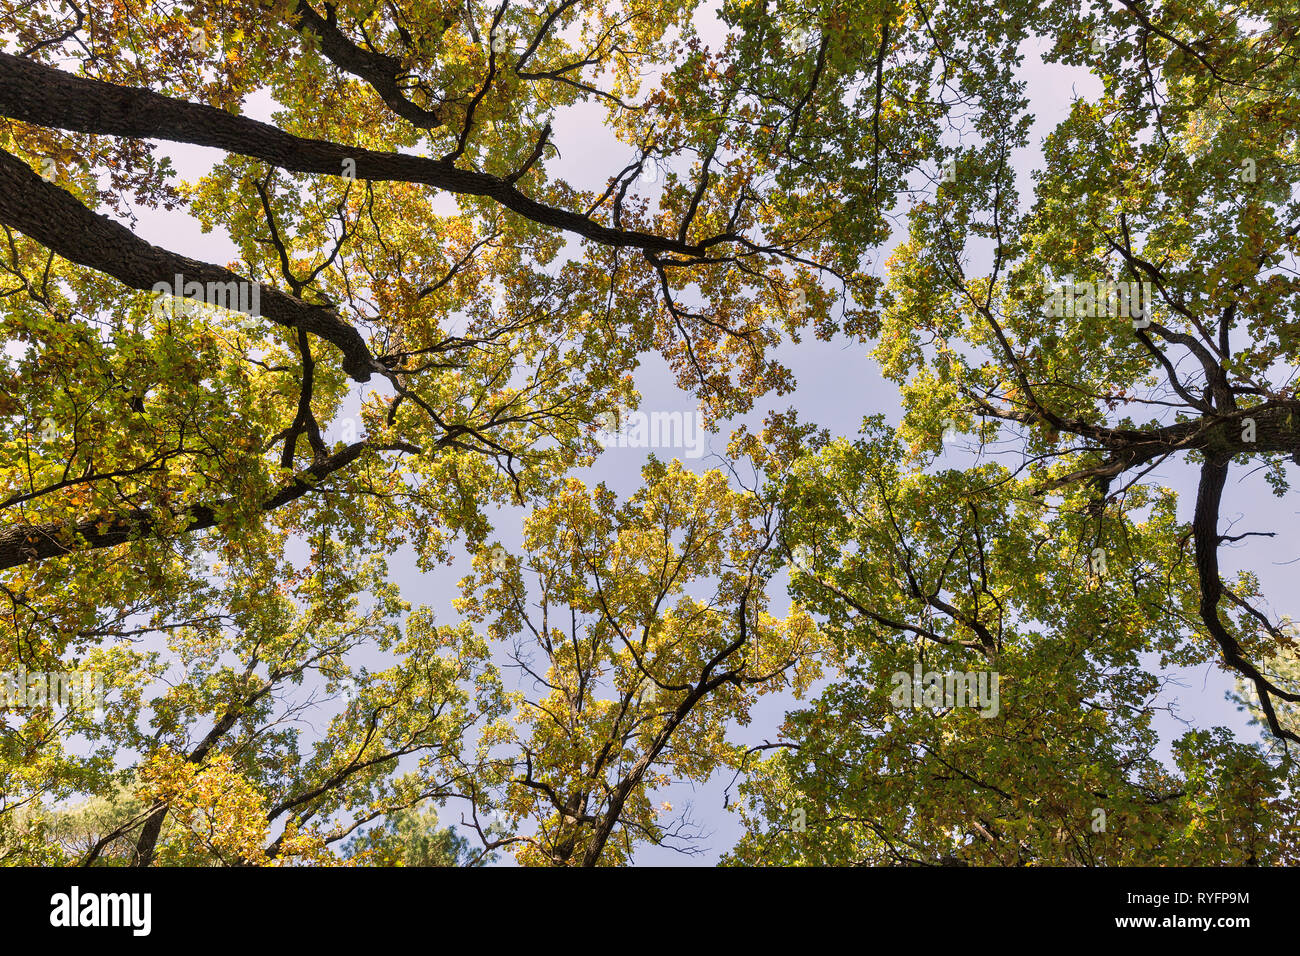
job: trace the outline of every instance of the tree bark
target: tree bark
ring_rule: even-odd
[[[149,91],[80,77],[8,54],[0,52],[0,114],[40,126],[94,134],[190,143],[256,158],[288,171],[343,176],[345,160],[355,164],[355,177],[375,181],[396,181],[424,184],[458,194],[488,197],[533,222],[576,233],[607,246],[696,255],[704,254],[708,246],[731,238],[724,234],[699,245],[647,233],[604,226],[579,213],[546,205],[526,196],[507,179],[486,173],[456,168],[452,163],[404,154],[379,152],[320,140],[297,137],[268,124],[212,107],[176,99]]]
[[[0,149],[0,222],[20,231],[66,259],[111,276],[131,288],[149,292],[159,282],[173,287],[179,274],[185,282],[213,283],[250,282],[225,268],[189,258],[148,243],[117,222],[92,212],[71,194],[40,177],[18,158]],[[344,370],[356,381],[367,382],[374,371],[383,371],[359,333],[331,308],[309,303],[267,285],[257,283],[262,315],[285,327],[307,331],[333,343],[342,353]]]

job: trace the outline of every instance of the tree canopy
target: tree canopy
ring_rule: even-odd
[[[0,2],[0,672],[107,674],[101,711],[36,704],[0,710],[0,861],[90,865],[467,864],[624,865],[648,844],[692,849],[690,822],[661,797],[665,786],[725,779],[745,829],[729,864],[1265,864],[1297,862],[1300,665],[1284,594],[1269,594],[1241,554],[1275,529],[1266,501],[1231,519],[1224,494],[1257,471],[1283,501],[1300,452],[1297,240],[1300,9],[1262,0],[1219,11],[1173,2],[837,0],[811,7],[784,0],[502,0],[184,0],[164,3]],[[629,496],[575,476],[601,457],[604,428],[638,405],[635,372],[655,354],[729,445],[722,461],[700,470],[651,456]],[[809,336],[851,347],[897,386],[901,406],[852,422],[818,422],[780,402],[798,386],[789,365]],[[1205,721],[1162,741],[1160,691],[1169,668],[1215,665],[1233,678],[1263,737],[1255,743]],[[1025,53],[1037,43],[1046,70],[1095,81],[1035,143]],[[232,261],[205,262],[147,240],[145,219],[197,224],[231,242]],[[460,584],[454,609],[424,605],[392,579],[396,560]],[[788,708],[777,734],[750,733],[760,696]],[[177,177],[176,149],[211,159],[196,182]],[[600,168],[582,183],[556,171],[576,154]],[[502,545],[510,512],[522,513],[522,546]],[[951,699],[954,674],[979,702]],[[961,433],[974,458],[947,457]]]

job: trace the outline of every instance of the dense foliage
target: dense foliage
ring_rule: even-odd
[[[1300,8],[1259,0],[1218,12],[1198,4],[739,0],[504,0],[191,0],[0,3],[0,672],[107,674],[102,711],[34,704],[0,710],[0,861],[54,864],[480,864],[507,853],[525,864],[627,864],[645,844],[690,845],[690,822],[661,797],[665,785],[735,778],[746,834],[726,858],[733,863],[1108,864],[1297,863],[1295,768],[1300,671],[1292,628],[1254,574],[1223,571],[1220,550],[1276,531],[1224,523],[1228,479],[1261,470],[1280,499],[1300,450],[1296,271]],[[792,391],[789,358],[807,335],[852,345],[899,387],[902,419],[881,408],[850,435],[789,409],[732,434],[727,461],[708,471],[652,458],[630,496],[573,476],[601,455],[601,428],[637,405],[634,371],[656,352],[717,428]],[[1256,745],[1208,724],[1161,742],[1158,697],[1166,669],[1211,664],[1230,671],[1265,737]],[[1024,52],[1037,43],[1049,70],[1087,70],[1096,81],[1034,150]],[[142,209],[230,238],[233,260],[205,263],[145,238]],[[395,561],[461,582],[455,609],[427,607],[391,580]],[[747,732],[761,695],[792,702],[777,737]],[[193,183],[174,174],[171,147],[207,147],[211,167]],[[968,674],[981,706],[942,693],[933,675]],[[563,157],[612,165],[582,184],[555,173]],[[502,546],[509,509],[524,513],[522,547]],[[944,457],[957,433],[978,456]],[[589,149],[594,126],[622,151]]]

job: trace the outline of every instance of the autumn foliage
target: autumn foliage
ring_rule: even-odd
[[[63,710],[46,701],[0,711],[0,862],[60,865],[623,865],[648,845],[699,848],[695,823],[663,795],[669,785],[713,787],[745,827],[727,864],[1296,864],[1300,666],[1286,602],[1250,570],[1250,545],[1275,532],[1247,478],[1286,502],[1300,443],[1296,176],[1300,128],[1297,13],[1285,4],[1098,3],[691,0],[185,0],[0,4],[0,672],[103,672],[109,689],[101,711]],[[627,495],[581,475],[610,456],[600,434],[640,402],[636,374],[651,362],[665,368],[727,452],[703,463],[650,455]],[[900,404],[821,423],[791,404],[793,358],[814,339],[841,344],[896,386]],[[1170,731],[1160,693],[1172,668],[1227,674],[1261,734],[1256,742],[1200,718]],[[890,680],[917,671],[998,674],[998,707],[898,707]],[[1030,87],[1059,75],[1092,82],[1036,137]],[[407,583],[415,572],[458,588],[440,607]],[[226,241],[227,262],[193,258]]]

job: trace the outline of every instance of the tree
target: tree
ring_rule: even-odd
[[[729,725],[747,722],[756,695],[791,688],[799,694],[817,677],[819,642],[812,620],[796,607],[784,621],[767,614],[762,565],[773,540],[772,517],[752,495],[732,490],[719,470],[696,476],[679,465],[653,462],[644,470],[645,487],[621,507],[603,485],[589,493],[576,479],[530,515],[525,530],[526,556],[498,564],[483,563],[481,576],[467,579],[462,608],[471,622],[489,620],[489,637],[505,642],[518,635],[511,655],[525,677],[516,720],[489,741],[518,751],[499,783],[509,837],[492,840],[473,818],[487,848],[518,843],[522,863],[625,863],[641,841],[690,849],[690,821],[670,818],[671,804],[651,805],[653,788],[674,781],[704,782],[715,770],[735,766],[742,750],[726,739]],[[520,834],[521,822],[536,821],[537,833]],[[524,573],[537,580],[530,595]],[[474,792],[475,811],[483,794]]]
[[[469,842],[449,827],[440,827],[436,811],[429,809],[408,808],[388,817],[382,825],[373,827],[344,844],[344,851],[349,859],[369,864],[377,863],[420,867],[460,865],[470,857]]]
[[[1199,728],[1176,742],[1172,768],[1153,757],[1153,665],[1220,661],[1247,682],[1264,723],[1279,741],[1299,740],[1284,718],[1300,695],[1272,663],[1290,644],[1252,575],[1224,582],[1218,551],[1263,532],[1225,529],[1219,511],[1234,462],[1262,465],[1279,494],[1300,441],[1291,386],[1297,209],[1284,179],[1296,153],[1291,12],[1257,1],[1230,15],[1125,1],[1120,7],[836,0],[826,6],[726,0],[715,43],[697,2],[249,0],[94,6],[0,0],[0,275],[5,356],[0,372],[0,670],[95,670],[112,676],[106,714],[64,713],[46,702],[1,715],[0,828],[18,855],[36,852],[15,814],[121,792],[132,800],[77,860],[96,864],[129,842],[134,863],[338,863],[363,844],[388,860],[438,830],[414,808],[454,804],[480,844],[466,862],[505,848],[527,864],[622,864],[644,843],[681,843],[690,821],[653,808],[662,783],[740,773],[750,830],[735,860],[906,862],[1283,862],[1294,826],[1292,761]],[[732,443],[759,476],[742,484],[736,463],[700,476],[654,461],[624,505],[569,474],[598,455],[597,425],[636,400],[632,372],[656,351],[715,423],[794,386],[781,356],[807,332],[874,341],[874,359],[901,387],[903,421],[837,440],[788,413]],[[1030,132],[1019,49],[1033,34],[1053,38],[1050,62],[1088,67],[1102,82],[1049,136],[1031,208],[1021,213],[1011,157]],[[412,560],[427,573],[454,566],[461,550],[473,556],[457,623],[443,624],[392,586],[389,561]],[[730,736],[760,692],[805,690],[822,666],[833,674],[810,707],[789,714],[784,740],[747,747]],[[142,236],[138,208],[186,213],[232,242],[232,262],[201,262]],[[576,186],[558,174],[561,151],[583,150],[595,114],[621,153],[604,176]],[[1007,442],[1008,460],[938,471],[941,430]],[[927,670],[981,672],[977,710],[932,703]],[[1190,521],[1152,469],[1185,460],[1200,484]],[[521,553],[498,551],[493,508],[529,509]],[[212,149],[213,167],[192,184],[175,181],[171,144]],[[881,278],[873,260],[906,202],[909,230]],[[788,563],[792,604],[784,619],[769,614],[768,585]],[[298,721],[325,706],[329,723],[314,737]],[[387,661],[372,673],[355,665],[361,648]]]
[[[16,799],[103,791],[139,771],[147,812],[105,838],[133,834],[141,862],[157,862],[169,814],[238,816],[243,835],[220,851],[232,860],[319,853],[368,820],[470,788],[458,748],[467,724],[496,720],[502,694],[479,637],[443,628],[384,588],[383,557],[408,544],[425,569],[449,560],[454,542],[475,552],[490,535],[487,506],[545,500],[567,469],[594,454],[593,422],[632,399],[630,374],[642,353],[657,349],[713,416],[746,410],[759,394],[791,384],[771,348],[811,323],[822,336],[854,318],[816,278],[870,290],[859,249],[887,234],[882,211],[919,155],[883,145],[935,125],[949,104],[935,102],[913,115],[884,100],[883,89],[920,90],[936,51],[874,10],[868,37],[848,28],[850,6],[822,25],[798,8],[726,7],[727,41],[711,51],[696,32],[694,4],[461,4],[201,0],[173,5],[5,4],[7,51],[0,54],[0,201],[5,289],[0,554],[4,593],[4,664],[46,670],[101,667],[112,676],[112,720],[80,723],[96,749],[89,755],[58,749],[61,736],[33,737],[43,711],[5,726]],[[326,742],[306,761],[280,721],[301,711],[304,684],[347,678],[346,650],[370,641],[406,657],[334,719]],[[600,108],[632,157],[591,189],[547,176],[562,112],[583,104]],[[227,265],[194,260],[133,233],[133,206],[182,210],[230,236],[239,257]],[[163,142],[212,147],[226,154],[195,184],[177,184]],[[182,680],[151,700],[143,690],[176,663]],[[275,102],[273,124],[245,115],[257,96]],[[400,764],[432,755],[413,780],[396,777]],[[653,169],[665,180],[656,197],[642,185]],[[650,63],[666,65],[657,84],[640,77]],[[791,45],[788,30],[797,24],[812,41]],[[844,162],[867,144],[871,163]]]
[[[743,863],[982,865],[1233,865],[1293,862],[1299,818],[1289,787],[1295,772],[1223,730],[1190,730],[1172,743],[1174,767],[1160,760],[1156,726],[1162,681],[1140,654],[1158,653],[1169,664],[1207,661],[1204,635],[1192,631],[1199,600],[1195,568],[1182,557],[1175,496],[1165,489],[1133,488],[1129,515],[1110,523],[1106,562],[1092,560],[1095,528],[1086,490],[1075,490],[1056,508],[1031,494],[1034,482],[995,464],[931,474],[908,473],[904,447],[879,421],[856,443],[835,439],[795,463],[781,489],[785,492],[784,553],[792,557],[792,588],[849,664],[810,707],[787,714],[780,750],[756,766],[742,787],[749,832],[730,859]]]
[[[1294,392],[1297,203],[1289,184],[1295,168],[1296,72],[1284,49],[1295,28],[1292,12],[1262,3],[1232,13],[1126,2],[1114,9],[1051,7],[1042,31],[1056,38],[1048,62],[1088,66],[1101,81],[1101,96],[1080,99],[1048,138],[1028,210],[1021,212],[1009,156],[1026,143],[1027,107],[1021,91],[983,103],[980,144],[955,156],[956,175],[911,209],[909,238],[894,253],[884,305],[868,327],[879,337],[874,356],[903,389],[904,417],[897,433],[869,426],[860,442],[831,441],[781,420],[750,447],[768,463],[769,495],[784,505],[786,554],[809,554],[791,570],[795,591],[857,663],[811,707],[787,718],[787,752],[772,756],[747,784],[751,831],[733,859],[935,863],[1287,863],[1295,860],[1295,788],[1293,640],[1252,573],[1225,581],[1219,551],[1274,531],[1225,527],[1223,497],[1230,473],[1261,469],[1279,497],[1289,489],[1286,459],[1300,461]],[[1225,730],[1192,730],[1173,742],[1173,767],[1154,758],[1155,673],[1137,654],[1156,654],[1160,666],[1216,663],[1241,679],[1251,708],[1278,745],[1271,753],[1235,741]],[[893,672],[911,672],[918,659],[927,671],[986,669],[1001,673],[1002,714],[987,719],[941,698],[933,708],[903,709],[888,694]],[[939,470],[957,432],[997,463]],[[1168,475],[1185,462],[1197,488],[1189,520],[1180,520]],[[796,804],[806,819],[806,832],[790,827]]]

